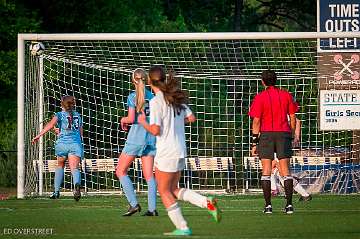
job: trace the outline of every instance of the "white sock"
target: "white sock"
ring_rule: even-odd
[[[275,179],[275,175],[273,174],[272,173],[270,178],[271,184],[271,189],[272,191],[276,191],[277,189],[276,180]]]
[[[308,197],[309,195],[303,187],[298,183],[294,186],[294,190],[302,196],[304,197]]]
[[[185,230],[189,229],[187,225],[187,223],[184,218],[182,214],[181,210],[177,203],[175,203],[168,208],[167,207],[168,215],[170,219],[177,229],[184,230]]]
[[[293,189],[302,196],[304,197],[308,197],[309,195],[306,191],[299,183],[296,179],[293,178]],[[280,181],[283,187],[284,184],[284,181],[282,177],[280,177]]]
[[[179,191],[178,195],[178,199],[181,200],[189,202],[192,204],[201,208],[207,208],[207,198],[204,196],[193,191],[189,189],[181,188]]]

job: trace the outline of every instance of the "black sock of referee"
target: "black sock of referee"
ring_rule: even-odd
[[[293,186],[293,177],[291,176],[285,176],[284,179],[284,185],[285,193],[287,201],[287,204],[285,205],[292,205]]]
[[[261,178],[261,183],[263,191],[263,192],[264,197],[266,206],[271,205],[271,185],[270,176],[264,176],[264,174]]]

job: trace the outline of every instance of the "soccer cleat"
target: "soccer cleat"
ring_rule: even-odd
[[[207,198],[207,207],[209,214],[213,217],[214,221],[219,223],[220,222],[222,218],[221,215],[221,211],[217,205],[217,201],[213,196],[212,198],[211,196]]]
[[[287,205],[284,210],[285,213],[288,214],[293,214],[294,213],[294,209],[292,205]]]
[[[53,199],[58,199],[60,197],[60,193],[58,192],[53,192],[53,194],[48,198]]]
[[[267,205],[266,207],[265,205],[263,212],[266,214],[272,214],[272,205]]]
[[[310,195],[308,196],[301,196],[299,199],[299,201],[307,202],[312,200],[312,196]]]
[[[190,229],[180,230],[182,229],[177,229],[173,231],[172,232],[164,233],[164,235],[169,236],[191,236],[192,234],[192,230]]]
[[[129,208],[127,212],[122,215],[124,216],[130,216],[137,212],[141,212],[141,208],[139,204],[137,204],[137,205],[133,207],[131,206],[129,206]]]
[[[75,184],[75,188],[74,189],[73,194],[75,201],[79,201],[81,197],[80,186],[79,184]]]
[[[142,216],[158,216],[158,212],[155,210],[152,212],[151,213],[148,209]]]

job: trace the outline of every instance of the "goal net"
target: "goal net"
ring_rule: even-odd
[[[248,115],[249,106],[255,95],[263,89],[260,79],[261,72],[266,69],[274,69],[278,75],[278,85],[290,91],[301,105],[297,117],[302,121],[302,138],[291,164],[301,183],[315,192],[332,192],[338,188],[340,192],[352,192],[357,190],[350,181],[359,182],[359,176],[356,172],[359,152],[359,133],[355,131],[319,131],[319,97],[317,62],[319,58],[315,33],[304,39],[290,39],[289,34],[251,34],[255,37],[251,40],[248,34],[237,34],[225,33],[222,40],[219,34],[186,34],[178,39],[176,34],[111,34],[25,35],[19,45],[19,169],[20,196],[42,195],[52,191],[55,164],[54,145],[56,138],[54,131],[46,134],[37,145],[31,145],[31,140],[60,108],[60,98],[64,95],[74,95],[77,101],[76,110],[82,115],[84,124],[84,159],[82,163],[82,188],[87,193],[119,193],[121,189],[115,171],[118,156],[124,145],[127,135],[120,127],[119,119],[127,114],[126,99],[133,89],[131,78],[132,71],[137,68],[149,69],[152,65],[159,64],[174,72],[181,83],[181,87],[190,94],[190,106],[197,118],[197,122],[186,126],[186,133],[188,153],[187,166],[180,181],[181,185],[197,190],[240,192],[260,188],[261,168],[256,158],[249,157],[251,121]],[[141,171],[141,164],[137,159],[129,171],[137,191],[147,191],[147,186]],[[70,170],[65,170],[63,192],[72,190]]]

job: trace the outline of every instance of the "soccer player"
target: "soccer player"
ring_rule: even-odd
[[[278,167],[278,160],[276,159],[277,160],[273,160],[272,165],[273,165],[271,177],[271,192],[273,196],[277,196],[279,192],[279,188],[282,187],[283,189],[284,185],[284,182],[283,177],[280,176]],[[303,201],[306,202],[312,200],[312,196],[303,188],[297,179],[293,175],[293,187],[295,192],[297,192],[300,196],[299,201]]]
[[[147,131],[156,136],[156,147],[157,151],[155,157],[155,174],[159,192],[163,203],[168,213],[170,219],[177,229],[164,235],[187,236],[192,234],[192,232],[183,216],[177,200],[187,201],[201,208],[207,208],[209,213],[211,214],[215,221],[219,222],[221,218],[220,211],[217,207],[216,200],[212,197],[205,197],[189,189],[179,188],[178,185],[181,173],[185,166],[186,149],[185,136],[185,123],[193,123],[196,119],[194,115],[186,104],[188,99],[187,95],[181,89],[176,79],[171,74],[167,77],[164,70],[161,66],[153,66],[149,71],[149,84],[156,95],[150,102],[150,123],[146,122],[144,114],[139,116],[139,123],[142,124]]]
[[[60,194],[60,187],[63,181],[65,160],[68,159],[71,172],[73,176],[74,190],[73,194],[76,201],[80,200],[81,194],[80,189],[81,181],[81,177],[79,169],[79,165],[80,161],[83,156],[83,145],[82,141],[83,135],[83,126],[82,119],[79,113],[74,110],[75,106],[75,97],[67,95],[61,98],[62,111],[56,113],[52,119],[37,136],[32,139],[33,144],[37,142],[43,135],[56,126],[59,131],[57,140],[55,144],[55,154],[57,157],[57,167],[55,171],[54,186],[54,191],[50,198],[55,199],[59,198]]]
[[[127,174],[129,168],[136,156],[140,156],[141,158],[143,174],[148,185],[148,209],[143,216],[158,216],[156,209],[157,186],[153,174],[153,166],[155,151],[155,137],[149,133],[137,122],[137,115],[143,111],[147,118],[149,115],[149,101],[153,98],[153,94],[145,87],[145,81],[147,78],[146,72],[142,69],[135,69],[132,75],[132,82],[135,88],[134,92],[130,93],[127,100],[128,112],[127,116],[121,118],[121,126],[123,130],[127,130],[129,124],[132,124],[124,147],[119,157],[119,161],[116,170],[116,174],[122,186],[129,205],[129,210],[122,216],[130,216],[137,212],[141,212],[141,208],[137,200],[133,185],[131,180]]]
[[[295,114],[298,109],[298,105],[294,101],[292,95],[287,91],[276,87],[276,83],[277,77],[275,72],[271,70],[266,70],[262,72],[262,83],[265,88],[265,90],[256,95],[250,108],[249,115],[253,118],[252,129],[252,136],[251,155],[258,154],[262,164],[262,174],[261,181],[265,202],[264,213],[272,213],[271,196],[271,183],[270,179],[272,166],[272,160],[274,160],[274,154],[276,153],[279,163],[280,174],[284,180],[285,195],[287,200],[284,212],[288,214],[292,214],[294,209],[292,205],[293,183],[293,179],[290,173],[289,166],[289,160],[292,155],[292,139],[294,134],[296,123],[296,118]],[[289,126],[288,117],[290,118],[290,124]]]

